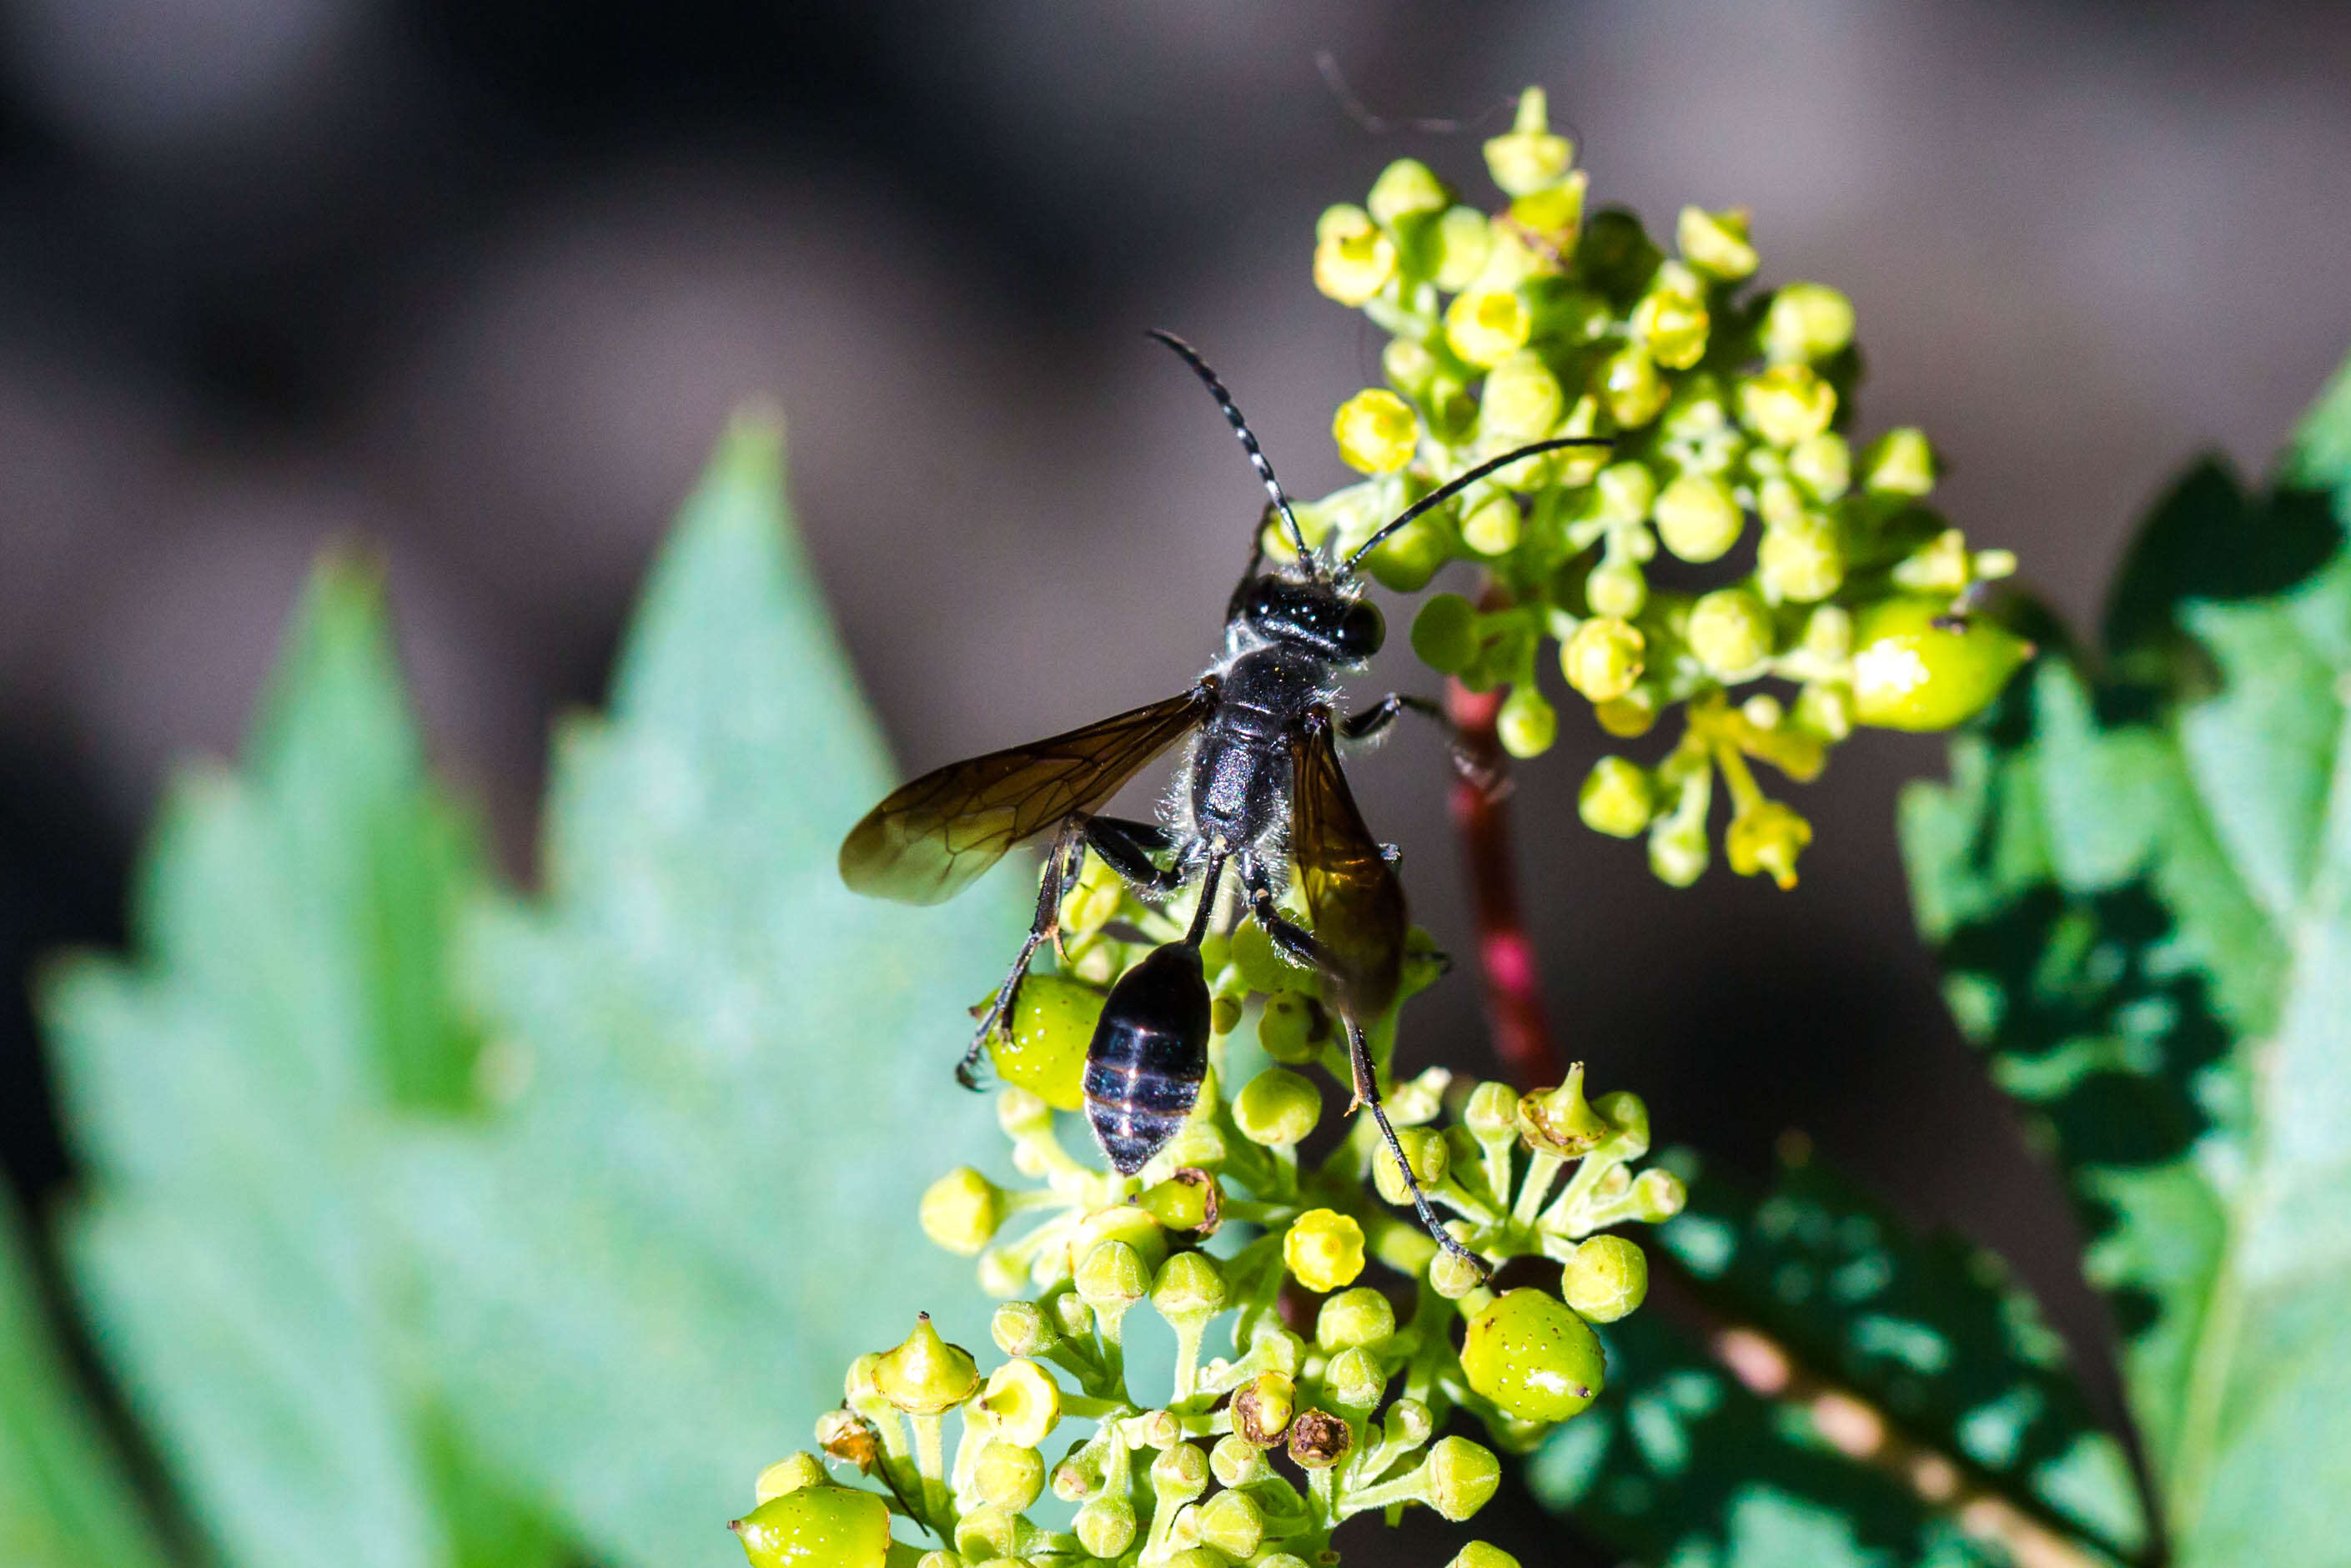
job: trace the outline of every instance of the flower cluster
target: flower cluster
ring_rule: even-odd
[[[991,1333],[1003,1360],[989,1372],[921,1321],[905,1343],[852,1365],[843,1405],[817,1425],[819,1457],[797,1454],[760,1477],[758,1507],[736,1525],[757,1568],[803,1563],[881,1568],[893,1550],[891,1516],[930,1542],[920,1568],[1081,1563],[1278,1568],[1332,1563],[1331,1533],[1354,1514],[1418,1504],[1466,1521],[1497,1489],[1500,1450],[1521,1450],[1592,1402],[1605,1380],[1604,1351],[1593,1329],[1637,1308],[1646,1291],[1646,1254],[1605,1228],[1677,1213],[1684,1189],[1668,1172],[1632,1168],[1649,1147],[1646,1108],[1630,1092],[1587,1096],[1579,1067],[1559,1087],[1521,1097],[1502,1083],[1462,1083],[1434,1069],[1393,1088],[1385,1102],[1414,1173],[1460,1241],[1502,1280],[1441,1249],[1410,1213],[1398,1165],[1367,1117],[1356,1117],[1325,1154],[1304,1154],[1351,1079],[1335,1029],[1311,982],[1248,924],[1203,946],[1213,997],[1210,1074],[1189,1122],[1138,1176],[1122,1177],[1071,1152],[1056,1113],[1079,1110],[1079,1071],[1108,982],[1188,923],[1185,909],[1146,906],[1091,859],[1062,904],[1059,969],[1029,977],[995,1056],[998,1116],[1024,1186],[1009,1188],[968,1167],[946,1174],[924,1196],[920,1223],[935,1243],[976,1259],[980,1284],[1000,1299]],[[1176,1355],[1165,1394],[1146,1396],[1129,1377],[1129,1329],[1139,1308],[1172,1328]],[[1442,965],[1416,931],[1404,992],[1426,987]],[[1511,1568],[1508,1554],[1473,1542],[1454,1568]],[[1485,1442],[1443,1429],[1457,1409],[1483,1421]],[[1393,1011],[1374,1033],[1384,1073],[1396,1023]],[[959,1423],[950,1457],[945,1418]]]
[[[1479,463],[1541,438],[1592,435],[1609,444],[1556,451],[1514,465],[1399,532],[1366,559],[1373,574],[1395,591],[1417,591],[1449,560],[1481,565],[1488,585],[1477,601],[1446,592],[1425,601],[1411,633],[1422,660],[1476,691],[1509,687],[1497,727],[1509,751],[1531,758],[1553,745],[1559,720],[1536,679],[1543,648],[1610,736],[1637,738],[1680,706],[1681,740],[1654,767],[1611,756],[1595,767],[1581,796],[1586,823],[1620,838],[1646,833],[1655,873],[1682,886],[1705,871],[1714,776],[1730,796],[1725,852],[1734,870],[1791,884],[1811,827],[1757,785],[1752,759],[1804,782],[1855,726],[1947,728],[1987,704],[2028,650],[1972,611],[1981,584],[2014,570],[2009,551],[1978,550],[1924,502],[1936,479],[1934,453],[1918,429],[1894,429],[1856,452],[1848,436],[1860,368],[1852,304],[1834,289],[1805,281],[1750,291],[1759,263],[1744,212],[1682,211],[1670,256],[1627,211],[1586,212],[1587,178],[1531,88],[1511,131],[1484,144],[1500,210],[1464,205],[1427,167],[1409,158],[1388,165],[1363,204],[1331,207],[1318,224],[1313,277],[1322,294],[1364,312],[1387,334],[1382,386],[1348,399],[1332,426],[1342,457],[1365,478],[1298,511],[1310,538],[1350,549],[1410,500]],[[1709,584],[1705,570],[1752,538],[1736,578]]]

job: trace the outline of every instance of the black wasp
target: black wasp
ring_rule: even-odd
[[[1211,1008],[1199,951],[1228,867],[1236,872],[1252,916],[1280,950],[1317,972],[1347,1032],[1355,1103],[1369,1108],[1408,1181],[1417,1214],[1440,1242],[1459,1252],[1411,1176],[1381,1104],[1364,1031],[1395,999],[1408,925],[1404,892],[1387,851],[1366,830],[1340,768],[1335,742],[1375,736],[1407,710],[1443,718],[1434,703],[1392,694],[1350,717],[1333,714],[1341,674],[1359,668],[1382,646],[1385,628],[1378,607],[1362,596],[1361,563],[1384,538],[1479,480],[1532,454],[1604,440],[1566,437],[1535,442],[1477,465],[1413,503],[1343,559],[1326,560],[1308,547],[1289,499],[1228,392],[1199,354],[1171,333],[1151,334],[1184,359],[1216,398],[1266,489],[1296,559],[1267,566],[1261,521],[1247,570],[1228,601],[1224,653],[1184,694],[1041,741],[940,768],[894,791],[855,826],[839,853],[841,876],[853,891],[917,904],[943,902],[970,884],[1019,841],[1053,832],[1031,929],[957,1071],[968,1088],[987,1041],[1012,1014],[1019,988],[1090,847],[1141,895],[1165,900],[1198,877],[1203,886],[1186,935],[1134,965],[1111,990],[1090,1043],[1082,1082],[1091,1125],[1113,1166],[1132,1176],[1167,1143],[1193,1108],[1206,1069]],[[1145,764],[1187,736],[1186,786],[1171,794],[1165,826],[1093,814]],[[1288,919],[1276,902],[1294,869],[1311,929]]]

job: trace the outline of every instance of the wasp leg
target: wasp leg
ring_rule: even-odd
[[[1332,968],[1332,960],[1313,935],[1281,913],[1275,902],[1270,876],[1263,862],[1255,854],[1243,853],[1240,869],[1250,913],[1277,948],[1294,961],[1322,972]]]
[[[982,1087],[977,1069],[989,1040],[1009,1021],[1019,988],[1039,946],[1057,930],[1060,904],[1079,873],[1088,820],[1074,816],[1062,824],[1049,848],[1031,927],[1003,985],[999,988],[956,1071],[957,1082],[966,1089],[977,1092]]]
[[[1096,815],[1081,819],[1085,843],[1135,892],[1146,897],[1165,898],[1179,891],[1186,878],[1182,864],[1162,867],[1152,856],[1176,849],[1178,840],[1170,830],[1156,824]]]
[[[1371,1113],[1401,1174],[1413,1207],[1431,1237],[1441,1248],[1475,1269],[1482,1279],[1489,1269],[1445,1228],[1420,1184],[1383,1106],[1364,1029],[1352,1018],[1344,1019],[1349,1043],[1349,1058],[1356,1103]]]
[[[1341,738],[1352,741],[1374,737],[1385,732],[1402,713],[1410,712],[1437,724],[1447,736],[1455,768],[1461,776],[1491,795],[1498,791],[1503,780],[1467,743],[1458,727],[1438,702],[1425,697],[1390,693],[1368,708],[1340,720],[1335,727]]]

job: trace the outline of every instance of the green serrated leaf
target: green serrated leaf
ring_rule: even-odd
[[[2341,549],[2351,474],[2345,383],[2339,380],[2284,465],[2282,488],[2250,497],[2210,464],[2182,482],[2133,550],[2108,617],[2111,670],[2099,675],[2048,660],[1984,728],[1956,742],[1951,785],[1915,788],[1904,801],[1904,837],[1922,925],[1937,942],[1961,1026],[1991,1051],[1998,1080],[2042,1119],[2093,1235],[2086,1267],[2116,1311],[2131,1406],[2156,1473],[2179,1563],[2313,1565],[2343,1561],[2335,1500],[2351,1469],[2351,560]]]
[[[16,1568],[80,1568],[101,1563],[111,1568],[159,1568],[166,1561],[150,1522],[66,1364],[40,1305],[13,1199],[0,1192],[0,1560]]]
[[[813,1418],[838,1403],[849,1358],[895,1343],[926,1305],[967,1340],[985,1333],[967,1268],[926,1245],[912,1220],[925,1184],[990,1142],[987,1104],[955,1090],[949,1070],[967,1005],[999,977],[1019,919],[1008,881],[929,914],[855,899],[841,886],[834,862],[841,834],[889,787],[891,771],[782,512],[780,443],[774,430],[745,423],[726,438],[658,565],[624,649],[610,717],[570,725],[555,758],[543,902],[486,906],[465,941],[472,984],[494,1037],[489,1058],[512,1101],[494,1127],[455,1129],[411,1146],[398,1166],[397,1197],[425,1268],[427,1321],[468,1440],[559,1506],[603,1561],[652,1565],[724,1561],[758,1469],[809,1441]]]
[[[134,915],[136,960],[73,958],[48,976],[43,1008],[68,1120],[89,1177],[89,1197],[68,1216],[68,1249],[98,1345],[199,1524],[225,1559],[246,1568],[335,1562],[394,1568],[451,1563],[465,1551],[442,1518],[417,1424],[429,1398],[395,1311],[404,1270],[379,1215],[373,1163],[399,1108],[455,1110],[466,1096],[475,1041],[450,1000],[441,953],[450,924],[483,878],[469,824],[425,783],[420,746],[394,666],[374,571],[330,559],[314,578],[244,771],[194,770],[175,782],[142,866]]]

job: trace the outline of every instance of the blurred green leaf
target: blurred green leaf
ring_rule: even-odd
[[[988,1105],[954,1089],[949,1070],[969,1003],[998,979],[1019,926],[1008,881],[929,913],[858,900],[841,886],[834,858],[846,828],[890,786],[891,770],[782,511],[780,441],[774,430],[745,423],[728,436],[655,570],[622,657],[610,718],[569,724],[558,746],[545,850],[546,898],[486,906],[465,935],[469,978],[492,1032],[487,1073],[511,1099],[494,1129],[461,1128],[412,1145],[399,1163],[395,1189],[424,1270],[424,1321],[467,1438],[557,1504],[601,1558],[664,1567],[740,1557],[725,1522],[748,1507],[756,1471],[810,1439],[813,1418],[838,1403],[848,1360],[901,1339],[925,1305],[967,1339],[987,1332],[967,1267],[928,1246],[914,1221],[917,1196],[933,1176],[994,1143]]]
[[[112,1568],[153,1568],[166,1561],[150,1523],[68,1368],[41,1306],[14,1202],[0,1191],[0,1560],[14,1568],[81,1568],[99,1563]]]
[[[2344,1562],[2338,1506],[2351,1462],[2351,559],[2342,552],[2344,517],[2351,515],[2351,378],[2337,379],[2267,492],[2248,494],[2217,464],[2199,468],[2162,504],[2130,557],[2107,615],[2107,667],[2047,657],[1985,727],[1955,743],[1950,784],[1915,787],[1904,801],[1904,835],[1921,924],[1938,946],[1951,1004],[1965,1030],[1991,1051],[1997,1080],[2037,1115],[2094,1236],[2086,1264],[2124,1330],[2126,1382],[2181,1564],[2297,1566]]]
[[[1681,1157],[1691,1202],[1660,1234],[1689,1291],[1715,1320],[1762,1334],[1806,1375],[1865,1400],[1906,1440],[1949,1457],[1980,1486],[2042,1516],[2044,1527],[2122,1557],[2138,1550],[2146,1534],[2126,1456],[2094,1422],[2053,1333],[1993,1257],[1949,1235],[1920,1239],[1846,1183],[1813,1163],[1783,1166],[1770,1192],[1759,1196]],[[1784,1563],[1998,1562],[1886,1474],[1854,1462],[1819,1437],[1805,1408],[1758,1398],[1646,1312],[1609,1329],[1610,1375],[1602,1407],[1562,1427],[1543,1448],[1531,1476],[1539,1497],[1574,1509],[1608,1539],[1656,1563],[1708,1562],[1732,1568]]]
[[[374,571],[331,559],[315,576],[242,774],[197,769],[174,782],[134,894],[138,959],[73,958],[50,974],[43,1003],[68,1123],[89,1184],[66,1236],[97,1345],[211,1543],[240,1568],[339,1563],[395,1568],[464,1562],[471,1553],[443,1517],[423,1369],[398,1314],[407,1271],[383,1225],[372,1168],[398,1112],[455,1112],[468,1101],[475,1040],[450,999],[442,956],[450,924],[483,882],[472,826],[429,786],[390,647]]]

